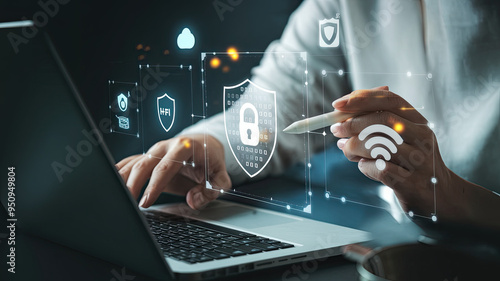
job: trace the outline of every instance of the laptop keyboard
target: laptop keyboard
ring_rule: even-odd
[[[162,212],[152,211],[143,211],[153,234],[156,238],[165,256],[191,264],[265,252],[294,247],[294,245],[244,232],[215,225],[192,219]]]

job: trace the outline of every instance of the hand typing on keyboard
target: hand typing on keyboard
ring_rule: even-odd
[[[132,195],[137,199],[145,183],[150,179],[139,205],[145,208],[151,206],[162,192],[167,192],[180,195],[186,195],[186,200],[189,206],[194,209],[199,209],[218,197],[219,192],[205,188],[205,172],[204,141],[206,142],[209,170],[208,181],[217,188],[230,189],[231,181],[226,170],[223,145],[210,135],[191,135],[174,138],[159,142],[152,146],[146,154],[134,155],[121,160],[116,166]]]

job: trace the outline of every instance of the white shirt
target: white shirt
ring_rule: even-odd
[[[330,102],[354,89],[363,89],[386,85],[395,93],[406,99],[432,124],[439,144],[439,150],[447,166],[458,175],[473,182],[495,191],[500,191],[500,24],[499,4],[490,1],[448,0],[379,0],[307,0],[292,14],[281,38],[270,45],[265,52],[293,52],[304,51],[308,52],[309,92],[309,116],[321,114],[324,102],[328,103],[324,108],[330,108]],[[291,80],[285,69],[273,61],[273,55],[266,56],[252,72],[254,82],[269,89],[276,89],[287,95],[277,95],[278,123],[278,132],[296,120],[288,119],[286,112],[302,105],[298,81]],[[301,138],[279,133],[276,150],[270,163],[259,176],[282,173],[287,166],[304,159],[304,152],[296,149]],[[248,178],[238,165],[229,149],[225,134],[222,114],[218,114],[203,124],[196,124],[184,130],[181,134],[205,132],[202,126],[207,125],[210,129],[210,133],[224,145],[227,168],[234,183],[240,183]],[[318,21],[334,17],[340,13],[340,46],[336,48],[321,48],[318,43]],[[345,75],[330,75],[325,81],[325,102],[323,98],[321,78],[323,70],[343,70]],[[314,151],[323,148],[323,142],[312,141],[311,145]]]

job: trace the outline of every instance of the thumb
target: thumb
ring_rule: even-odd
[[[213,189],[206,188],[205,184],[195,186],[187,193],[186,197],[186,201],[191,208],[198,210],[202,209],[210,202],[216,199],[221,194],[220,189],[228,190],[231,186],[231,181],[228,174],[224,169],[212,176],[209,181],[213,188]]]
[[[379,86],[371,89],[374,90],[387,90],[388,92],[389,88],[388,86]]]

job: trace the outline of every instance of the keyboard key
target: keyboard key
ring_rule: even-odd
[[[279,242],[281,243],[274,244],[275,246],[280,248],[281,249],[290,248],[294,247],[294,245],[286,243],[285,243]]]
[[[222,259],[229,258],[229,255],[223,253],[215,252],[206,252],[203,254],[214,259]]]
[[[273,245],[261,243],[252,243],[248,246],[260,248],[264,250],[264,251],[268,251],[277,250],[280,248],[278,247]]]
[[[228,248],[222,247],[220,248],[216,248],[215,250],[219,252],[223,253],[230,256],[238,256],[245,255],[246,253],[240,250],[235,249],[231,248]]]
[[[234,248],[237,250],[239,250],[245,253],[249,254],[253,254],[262,252],[263,250],[259,248],[250,246],[248,245],[240,245]]]

